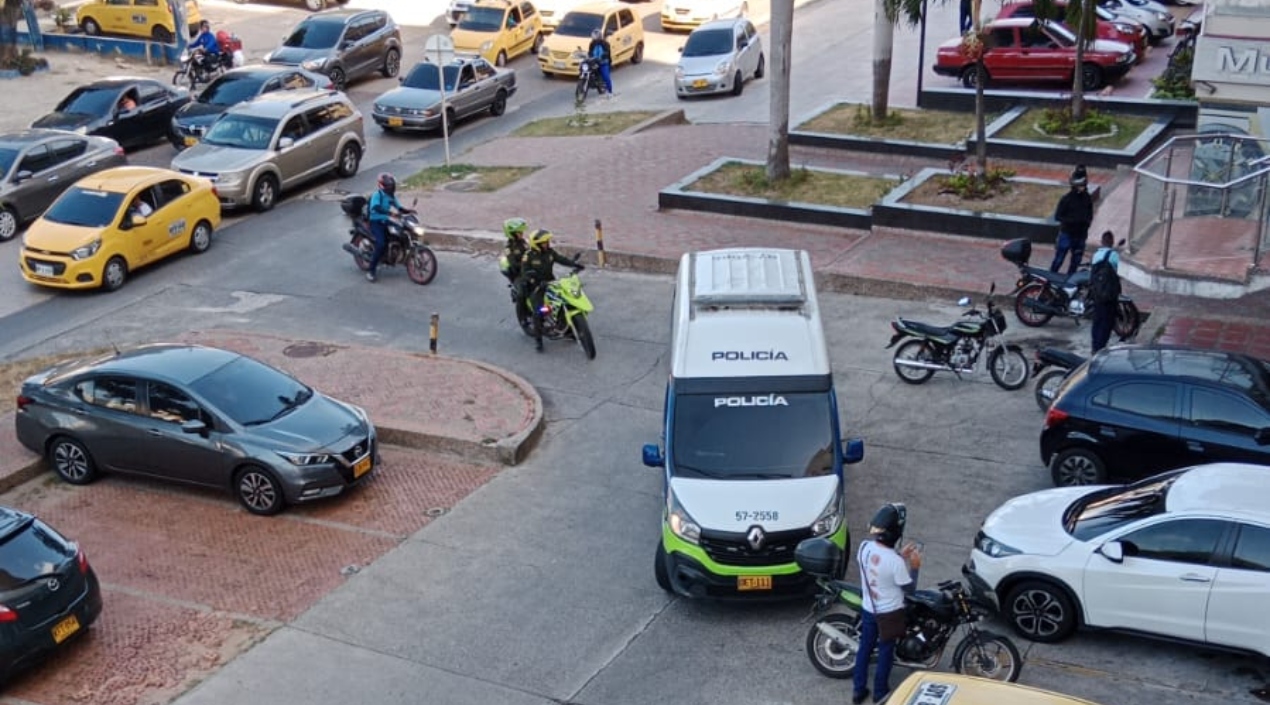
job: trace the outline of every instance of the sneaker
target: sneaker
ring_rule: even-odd
[[[860,705],[865,702],[869,695],[869,691],[866,690],[861,692],[853,694],[852,701],[851,701],[853,705]]]
[[[536,341],[536,351],[540,353],[544,352],[544,348],[543,341],[540,339]]]
[[[372,272],[367,271],[369,272],[366,272],[366,279],[370,282],[375,282],[376,280],[376,275]]]

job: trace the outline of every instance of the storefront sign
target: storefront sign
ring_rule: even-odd
[[[1237,39],[1222,37],[1207,37],[1201,35],[1197,42],[1191,78],[1196,81],[1222,82],[1270,86],[1270,39],[1262,40]]]

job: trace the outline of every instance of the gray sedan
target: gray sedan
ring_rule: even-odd
[[[447,124],[486,111],[495,117],[505,113],[507,100],[517,90],[515,70],[507,68],[497,68],[481,57],[461,56],[441,67],[427,61],[417,64],[401,82],[401,86],[379,96],[374,103],[372,117],[379,126],[388,131],[399,129],[440,130],[442,126],[442,89],[443,84]]]
[[[56,366],[24,381],[17,400],[16,431],[20,443],[44,456],[64,481],[79,485],[91,483],[103,471],[142,475],[231,491],[249,512],[264,515],[278,513],[284,505],[337,495],[366,478],[377,464],[375,430],[363,409],[322,395],[279,370],[237,353],[199,346],[149,345]]]
[[[109,138],[83,135],[72,132],[48,129],[30,129],[0,136],[0,242],[12,239],[24,224],[38,218],[62,192],[82,177],[105,169],[127,164],[124,152],[118,143]]]

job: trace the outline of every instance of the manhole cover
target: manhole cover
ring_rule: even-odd
[[[322,356],[328,356],[336,352],[338,348],[328,344],[316,342],[300,342],[288,346],[283,350],[283,354],[288,357],[295,358],[308,358]]]
[[[441,186],[442,190],[454,192],[470,192],[478,190],[481,185],[480,181],[475,179],[466,179],[464,180],[454,181],[446,183]]]
[[[448,513],[448,509],[443,507],[434,507],[426,510],[425,515],[433,518],[441,516]]]

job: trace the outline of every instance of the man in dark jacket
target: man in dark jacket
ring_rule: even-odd
[[[1069,275],[1075,273],[1083,258],[1089,229],[1093,216],[1093,200],[1087,189],[1088,181],[1085,166],[1077,166],[1073,172],[1069,181],[1071,190],[1060,199],[1054,215],[1060,226],[1060,230],[1056,245],[1055,256],[1050,268],[1050,272],[1059,272],[1069,251],[1072,255],[1068,270]]]
[[[537,351],[543,352],[542,327],[542,310],[547,284],[554,279],[554,264],[558,263],[580,271],[583,266],[560,254],[551,247],[552,234],[548,231],[540,229],[529,236],[527,249],[522,260],[519,285],[521,291],[527,292],[534,319],[534,328]]]
[[[587,51],[588,57],[598,59],[601,78],[604,84],[606,97],[613,96],[613,87],[611,77],[612,49],[609,43],[599,28],[592,32],[592,38]]]

